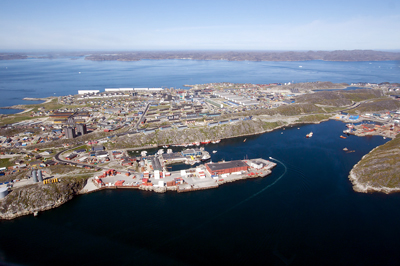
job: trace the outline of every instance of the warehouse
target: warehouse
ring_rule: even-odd
[[[235,160],[235,161],[216,163],[210,163],[206,164],[206,168],[209,174],[212,175],[219,175],[228,173],[228,174],[236,172],[245,171],[247,171],[249,167],[246,163],[241,160]]]
[[[167,153],[162,154],[162,159],[165,161],[172,162],[176,161],[180,161],[185,160],[185,157],[181,154],[183,153],[177,152],[173,153]]]

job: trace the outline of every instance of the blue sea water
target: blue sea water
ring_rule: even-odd
[[[218,144],[205,146],[208,151],[217,150],[212,156],[212,161],[273,157],[278,164],[270,176],[227,184],[216,189],[187,193],[172,192],[161,194],[135,190],[109,190],[79,196],[58,208],[41,213],[37,217],[29,216],[0,222],[0,264],[27,265],[261,265],[398,265],[400,260],[399,250],[400,194],[366,194],[354,192],[348,177],[349,171],[363,156],[375,147],[386,142],[382,137],[360,137],[350,136],[346,139],[338,138],[345,126],[341,122],[329,121],[320,124],[290,127],[264,134],[239,138],[223,140]],[[310,62],[244,62],[172,60],[128,62],[96,62],[63,59],[49,60],[31,60],[1,61],[1,90],[8,89],[8,94],[18,87],[23,97],[44,97],[53,92],[57,95],[76,93],[78,89],[100,89],[108,87],[179,87],[185,84],[226,81],[259,83],[328,80],[335,82],[400,82],[396,62],[351,63],[314,61]],[[308,140],[304,136],[312,130],[314,136]],[[344,146],[356,152],[348,153],[343,151]],[[9,76],[3,72],[12,69]]]
[[[172,192],[161,194],[136,190],[107,190],[77,197],[59,208],[41,213],[36,217],[30,216],[0,222],[0,261],[26,265],[244,265],[395,265],[400,259],[399,250],[400,195],[366,194],[353,192],[348,173],[355,163],[373,148],[386,142],[382,137],[362,137],[350,136],[346,139],[338,138],[345,125],[335,120],[316,125],[306,125],[277,130],[269,133],[243,138],[228,139],[206,148],[219,151],[211,156],[213,161],[273,156],[278,164],[271,175],[265,178],[252,179],[224,185],[216,189],[187,193]],[[314,136],[308,139],[304,136],[312,130]],[[356,152],[346,154],[344,147]]]
[[[130,62],[108,61],[89,61],[82,58],[60,58],[52,59],[0,60],[0,92],[3,96],[0,100],[0,107],[28,103],[21,98],[28,97],[43,97],[76,94],[78,90],[98,90],[102,91],[106,88],[155,87],[167,87],[182,88],[186,84],[199,84],[217,82],[254,83],[259,84],[282,82],[301,82],[322,81],[343,82],[349,83],[356,82],[399,82],[400,70],[400,62],[396,61],[374,62],[336,62],[314,61],[290,62],[262,62],[240,61],[236,62],[224,61],[171,60],[145,60]]]

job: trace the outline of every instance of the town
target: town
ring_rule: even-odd
[[[301,97],[317,93],[318,88],[337,90],[346,88],[343,84],[335,84],[327,82],[314,82],[306,85],[290,83],[254,84],[215,83],[197,85],[184,85],[190,89],[158,88],[106,88],[103,93],[98,90],[79,90],[78,94],[51,98],[45,104],[33,107],[28,106],[25,111],[26,119],[3,125],[0,140],[2,163],[0,170],[0,180],[3,198],[13,187],[21,187],[40,182],[47,185],[59,181],[67,174],[58,173],[56,169],[62,166],[79,169],[68,173],[88,176],[88,181],[83,191],[87,193],[98,189],[124,187],[164,192],[171,189],[180,192],[216,187],[226,182],[253,177],[265,177],[277,163],[260,158],[226,162],[209,162],[212,157],[203,146],[219,143],[220,139],[198,139],[192,142],[182,143],[175,143],[165,139],[163,143],[146,142],[146,145],[134,143],[126,147],[116,146],[120,138],[130,139],[139,136],[147,140],[157,133],[176,132],[184,136],[189,129],[205,130],[260,119],[259,112],[265,110],[277,110],[286,106],[294,106]],[[352,114],[350,110],[359,107],[360,102],[354,102],[345,108],[336,109],[328,116],[351,124],[344,133],[361,135],[370,134],[379,134],[392,138],[399,132],[400,112],[396,110],[370,113]],[[381,90],[397,101],[399,88],[396,84],[373,84],[357,83],[350,86]],[[184,163],[192,166],[188,169],[179,171],[168,171],[169,164]],[[359,123],[364,120],[377,122],[366,125]],[[147,154],[146,149],[156,149],[154,154]]]

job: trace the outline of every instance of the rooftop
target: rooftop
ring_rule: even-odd
[[[211,171],[216,171],[226,169],[242,167],[248,167],[248,165],[244,162],[241,160],[235,160],[235,161],[216,163],[209,163],[205,165],[208,166]]]

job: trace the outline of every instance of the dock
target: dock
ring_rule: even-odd
[[[255,159],[239,160],[234,161],[213,163],[208,163],[192,168],[185,170],[168,172],[156,170],[152,172],[138,173],[128,176],[115,171],[108,170],[104,174],[90,178],[80,193],[90,193],[98,190],[109,189],[137,189],[162,193],[169,191],[175,191],[179,193],[218,188],[220,185],[246,179],[255,178],[262,178],[268,176],[272,171],[271,169],[275,167],[277,163],[260,158]]]

